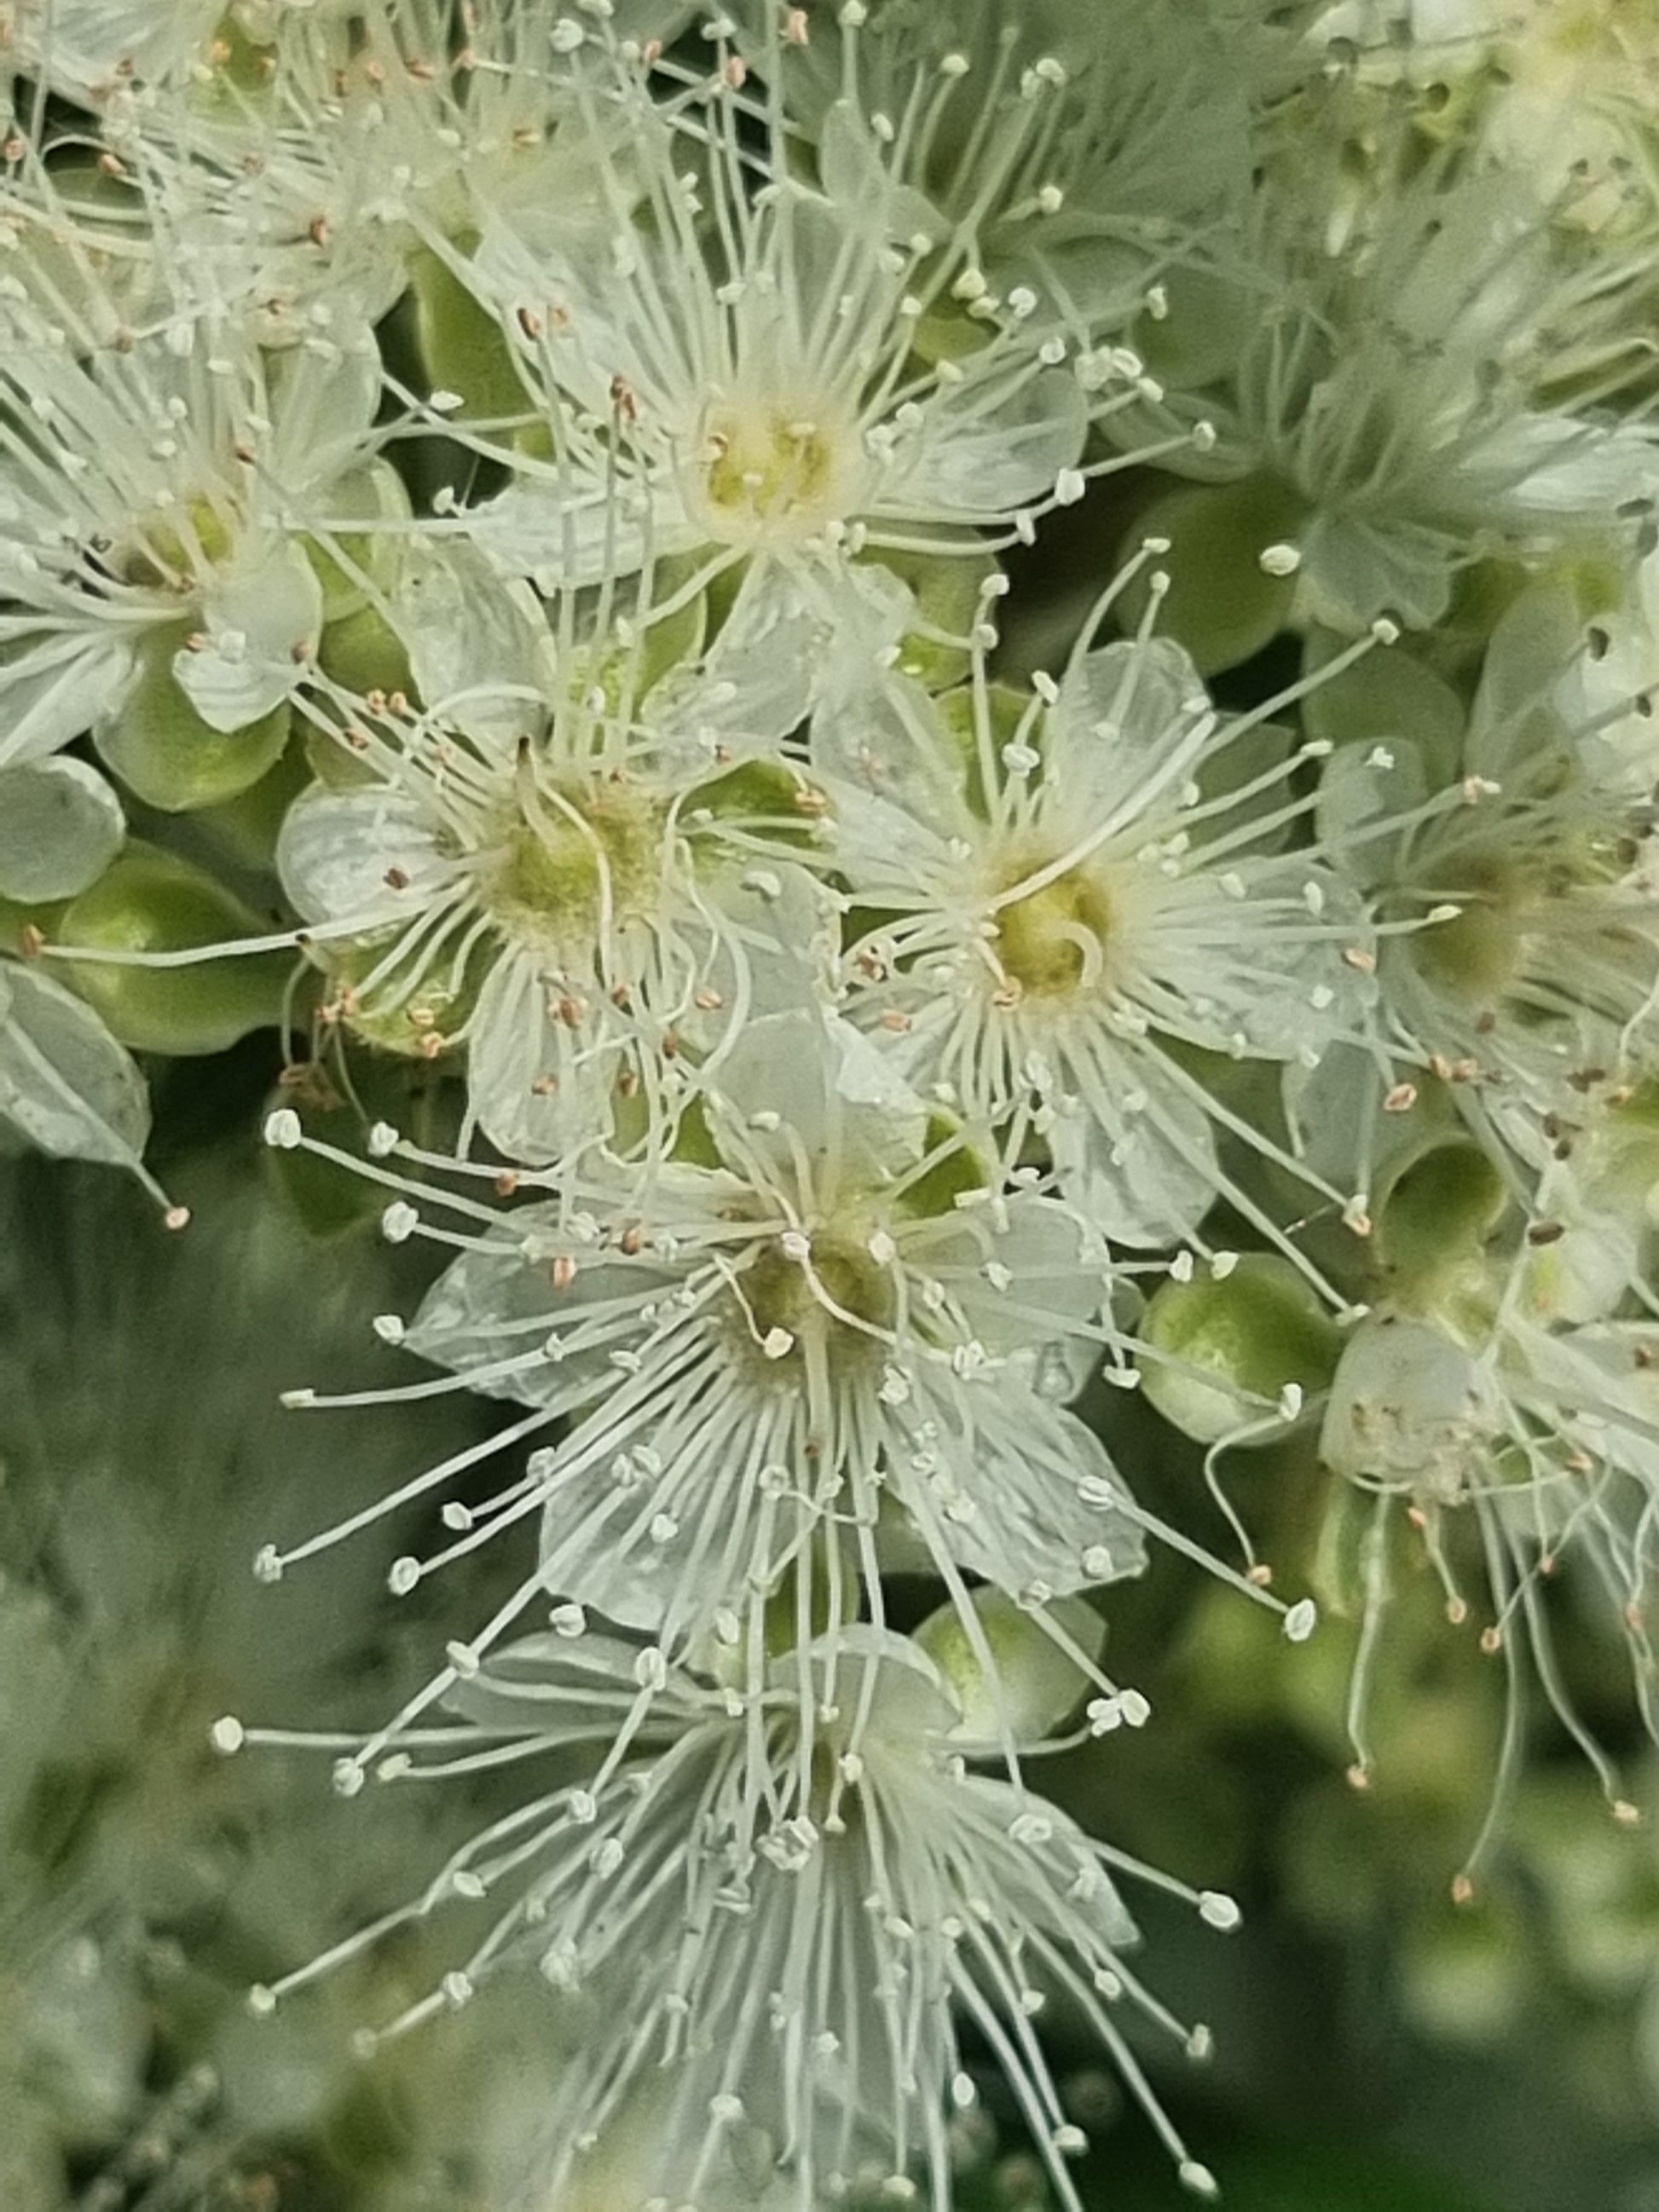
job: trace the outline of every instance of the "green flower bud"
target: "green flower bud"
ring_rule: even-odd
[[[222,1051],[251,1031],[279,1021],[294,956],[278,952],[221,958],[174,968],[64,963],[64,975],[103,1018],[114,1036],[132,1048],[181,1056]],[[202,871],[175,857],[136,842],[62,915],[58,939],[66,945],[101,947],[126,952],[163,952],[261,934],[260,919]]]
[[[420,248],[410,258],[410,268],[418,348],[434,390],[453,392],[464,400],[459,416],[488,419],[522,416],[532,410],[526,391],[517,373],[507,338],[495,318],[486,311],[441,258],[428,248]],[[463,255],[477,246],[477,235],[463,234],[453,242]]]
[[[1273,1408],[1290,1409],[1328,1387],[1341,1350],[1340,1334],[1300,1273],[1278,1254],[1244,1255],[1223,1277],[1206,1273],[1164,1284],[1148,1304],[1140,1332],[1155,1355],[1142,1361],[1145,1396],[1173,1425],[1194,1440],[1207,1444],[1266,1424],[1265,1442],[1275,1428]]]
[[[1008,1734],[1018,1743],[1039,1742],[1054,1733],[1074,1711],[1089,1689],[1090,1678],[1060,1639],[1070,1639],[1090,1662],[1097,1661],[1105,1639],[1105,1623],[1084,1599],[1074,1597],[1050,1601],[1038,1617],[1001,1590],[979,1588],[970,1599],[994,1673],[988,1673],[984,1656],[975,1648],[966,1623],[955,1603],[943,1605],[916,1630],[913,1639],[932,1660],[960,1705],[962,1717],[953,1734],[964,1741],[994,1743]],[[1044,1618],[1060,1632],[1059,1639],[1043,1626]]]

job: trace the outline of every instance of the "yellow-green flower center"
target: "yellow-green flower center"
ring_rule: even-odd
[[[576,796],[541,794],[532,819],[519,814],[497,849],[485,889],[485,902],[500,927],[510,935],[563,945],[574,938],[591,938],[601,925],[607,908],[614,921],[640,917],[653,908],[660,878],[660,817],[656,805],[634,786],[616,781]]]
[[[1000,968],[1024,995],[1054,998],[1092,985],[1099,977],[1113,926],[1112,903],[1105,885],[1085,868],[1077,866],[999,908],[995,915],[998,935],[994,949]],[[999,889],[1005,894],[1042,872],[1035,866],[1024,866],[1010,873]]]
[[[723,410],[711,419],[706,434],[702,494],[711,529],[716,537],[741,539],[757,534],[804,534],[831,518],[840,473],[837,441],[817,421],[774,407],[748,413]]]
[[[739,1290],[763,1355],[781,1367],[797,1357],[801,1338],[815,1334],[839,1360],[880,1355],[880,1341],[856,1324],[878,1330],[890,1330],[897,1306],[890,1273],[854,1235],[820,1231],[812,1235],[804,1260],[778,1243],[769,1244],[742,1272]]]

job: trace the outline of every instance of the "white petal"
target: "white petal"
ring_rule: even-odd
[[[641,483],[627,479],[614,495],[601,481],[578,481],[568,494],[551,483],[524,481],[475,511],[471,520],[473,540],[502,566],[548,586],[598,584],[609,574],[627,574],[643,568],[648,550],[655,558],[692,550],[701,541],[701,533],[688,520],[677,488],[670,479]]]
[[[468,1075],[471,1105],[489,1141],[509,1157],[528,1164],[546,1165],[590,1146],[607,1134],[612,1124],[614,1088],[626,1044],[624,1024],[602,999],[591,1005],[580,1031],[569,1026],[548,1007],[549,985],[529,955],[503,951],[483,983],[468,1034]]]
[[[0,969],[0,1112],[47,1152],[136,1168],[149,1129],[149,1109],[144,1081],[136,1064],[93,1010],[60,985],[31,969],[9,964]]]
[[[885,504],[951,515],[998,517],[1047,496],[1060,469],[1075,465],[1082,454],[1088,428],[1087,402],[1074,377],[1060,370],[1042,371],[1006,393],[970,374],[962,384],[947,386],[927,404],[925,421],[897,450],[892,471],[873,504],[877,514]]]
[[[280,834],[276,859],[288,898],[306,920],[318,922],[350,920],[359,916],[375,926],[416,915],[454,879],[457,865],[438,849],[433,817],[415,799],[384,786],[338,790],[314,785],[290,806]],[[392,879],[400,875],[408,880],[401,888]]]
[[[266,716],[293,693],[319,634],[323,614],[321,586],[308,561],[297,546],[273,545],[216,576],[204,598],[204,641],[199,651],[182,650],[173,659],[173,675],[203,720],[216,731],[232,732]]]
[[[98,878],[118,851],[126,829],[120,804],[109,783],[89,765],[72,758],[50,757],[0,769],[0,896],[27,903],[72,897]]]
[[[53,752],[93,727],[116,707],[133,680],[136,663],[132,646],[125,637],[92,629],[51,637],[0,655],[0,766]]]

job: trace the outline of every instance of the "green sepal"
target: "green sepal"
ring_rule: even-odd
[[[400,636],[374,603],[363,599],[353,611],[327,623],[321,633],[317,659],[325,674],[341,688],[363,696],[373,691],[399,692],[414,698],[415,684],[407,650]]]
[[[960,1124],[952,1117],[937,1110],[930,1115],[926,1133],[927,1152],[939,1152],[940,1157],[923,1174],[907,1183],[898,1202],[902,1212],[915,1219],[935,1219],[954,1212],[959,1200],[973,1194],[986,1194],[996,1181],[994,1164],[966,1141]]]
[[[1465,1310],[1470,1293],[1483,1304],[1490,1297],[1485,1255],[1510,1204],[1510,1194],[1498,1169],[1482,1150],[1464,1138],[1455,1136],[1431,1145],[1402,1168],[1385,1195],[1374,1203],[1376,1255],[1389,1283],[1391,1304],[1411,1314],[1436,1314],[1455,1320],[1479,1320]]]
[[[1244,283],[1176,265],[1166,270],[1158,279],[1166,312],[1157,317],[1148,311],[1138,319],[1132,331],[1133,346],[1151,374],[1172,387],[1189,392],[1231,375],[1261,314],[1261,303]]]
[[[1243,1255],[1230,1274],[1219,1279],[1202,1270],[1188,1281],[1166,1280],[1150,1301],[1140,1325],[1146,1345],[1169,1359],[1147,1358],[1141,1364],[1145,1396],[1176,1429],[1198,1442],[1210,1443],[1265,1421],[1264,1442],[1273,1434],[1273,1408],[1289,1385],[1310,1398],[1328,1387],[1341,1351],[1341,1334],[1301,1273],[1277,1253]]]
[[[998,563],[988,554],[981,562],[963,557],[867,550],[860,558],[878,562],[908,586],[918,614],[932,629],[965,638],[979,614],[984,580],[997,572]],[[943,643],[936,638],[909,630],[899,641],[898,672],[935,693],[963,682],[972,665],[969,647]]]
[[[106,966],[78,961],[61,963],[64,978],[97,1010],[116,1038],[131,1048],[185,1057],[220,1052],[255,1030],[279,1023],[295,956],[277,951],[222,958],[178,969]],[[98,883],[67,906],[55,936],[63,945],[157,953],[264,934],[261,919],[202,870],[147,844],[131,843]]]
[[[94,744],[105,763],[139,799],[163,812],[183,812],[218,805],[250,788],[268,774],[284,751],[290,729],[290,709],[286,701],[258,720],[233,732],[218,732],[201,718],[173,675],[173,660],[191,631],[187,623],[150,636],[140,652],[138,677],[118,712],[94,735]]]
[[[1409,738],[1449,780],[1459,755],[1466,724],[1465,706],[1456,690],[1403,645],[1371,651],[1305,696],[1301,707],[1308,736],[1338,746]],[[1304,672],[1311,678],[1341,650],[1346,641],[1330,631],[1315,629],[1307,638],[1304,660]]]
[[[526,416],[533,410],[527,392],[516,370],[508,341],[496,319],[486,311],[445,261],[428,246],[415,250],[409,263],[418,347],[434,389],[452,391],[465,401],[458,419],[495,419]],[[464,234],[453,242],[464,254],[477,245],[477,236]]]

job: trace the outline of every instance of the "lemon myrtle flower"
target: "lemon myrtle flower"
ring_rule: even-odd
[[[994,294],[977,254],[981,200],[951,216],[935,211],[915,173],[937,128],[921,90],[905,127],[864,114],[852,93],[831,106],[816,137],[815,175],[803,174],[783,108],[793,40],[808,34],[804,14],[765,44],[770,92],[750,94],[744,49],[727,21],[710,25],[716,71],[653,97],[647,58],[599,27],[570,26],[570,94],[586,115],[608,219],[576,225],[567,240],[453,264],[498,321],[551,434],[554,453],[505,453],[517,481],[466,519],[477,539],[517,571],[551,584],[587,581],[647,555],[702,555],[703,574],[743,569],[740,595],[787,611],[845,580],[848,554],[967,553],[1030,537],[1040,514],[1082,497],[1087,476],[1122,460],[1084,459],[1091,423],[1156,392],[1133,355],[1107,343],[1084,347],[1045,324],[1033,286]],[[945,352],[919,351],[917,328],[933,309],[947,310],[959,335]],[[982,182],[994,202],[1006,180],[999,161]],[[936,108],[961,73],[941,64]],[[1030,92],[1037,103],[1053,88],[1039,76]],[[1208,434],[1175,428],[1178,446]]]
[[[1378,940],[1378,1013],[1403,1064],[1395,1107],[1428,1078],[1450,1085],[1461,1114],[1492,1151],[1535,1176],[1562,1134],[1639,1079],[1651,1051],[1659,975],[1650,827],[1645,801],[1631,797],[1629,769],[1595,728],[1563,720],[1561,689],[1574,664],[1556,655],[1558,632],[1546,621],[1542,643],[1528,634],[1549,611],[1529,596],[1494,640],[1461,750],[1399,738],[1348,748],[1333,763],[1321,804],[1331,834],[1346,826],[1345,864],[1364,885],[1384,921],[1423,923]],[[1639,719],[1608,708],[1601,720]],[[1454,803],[1435,805],[1437,788]]]
[[[262,355],[234,319],[158,310],[154,325],[123,345],[85,345],[39,307],[10,298],[0,305],[9,342],[0,370],[0,507],[8,539],[0,555],[0,759],[9,762],[50,752],[89,730],[108,764],[143,797],[166,806],[210,804],[263,775],[287,740],[287,708],[322,636],[330,595],[327,544],[396,495],[375,462],[380,360],[369,334],[344,326],[314,331],[309,343],[275,360]]]
[[[1320,850],[1284,849],[1279,832],[1307,813],[1292,779],[1322,748],[1249,742],[1280,700],[1246,718],[1219,714],[1179,646],[1145,635],[1095,648],[1085,635],[1059,683],[1044,675],[1028,699],[1009,698],[989,685],[981,651],[971,685],[946,700],[891,675],[826,705],[813,723],[813,754],[836,800],[836,860],[857,907],[881,915],[847,959],[849,1017],[882,1039],[921,1088],[949,1102],[976,1130],[1000,1129],[1002,1157],[1017,1162],[1034,1135],[1049,1148],[1060,1186],[1109,1238],[1134,1245],[1185,1238],[1222,1192],[1258,1212],[1219,1164],[1216,1139],[1238,1121],[1191,1060],[1190,1050],[1310,1067],[1360,1020],[1372,957],[1358,904]],[[1266,1153],[1274,1149],[1266,1133],[1238,1131]]]
[[[1061,1406],[1118,1331],[1103,1312],[1111,1280],[1103,1257],[1065,1206],[1035,1190],[1001,1197],[983,1186],[983,1168],[854,1033],[814,1013],[783,1012],[750,1021],[700,1100],[705,1165],[681,1159],[639,1174],[514,1176],[521,1195],[545,1180],[557,1194],[503,1212],[373,1167],[395,1192],[386,1231],[462,1248],[409,1322],[388,1316],[385,1333],[457,1379],[412,1386],[416,1397],[467,1387],[527,1408],[501,1435],[502,1449],[570,1420],[493,1499],[443,1504],[453,1540],[425,1559],[404,1555],[390,1577],[399,1593],[529,1517],[541,1526],[537,1571],[421,1694],[429,1702],[543,1592],[651,1632],[672,1652],[715,1638],[750,1649],[769,1597],[824,1589],[835,1620],[878,1602],[885,1548],[896,1543],[963,1598],[969,1574],[1038,1601],[1139,1570],[1142,1517],[1097,1440]],[[260,1555],[267,1578],[356,1532],[362,1516]],[[415,1477],[398,1495],[443,1495],[477,1452]],[[276,1146],[305,1142],[296,1115],[281,1111],[267,1130]],[[322,1407],[337,1401],[300,1389],[289,1403]]]
[[[465,1048],[473,1124],[513,1160],[574,1165],[601,1144],[666,1152],[692,1085],[757,1012],[811,970],[811,947],[827,919],[813,882],[794,857],[811,848],[823,800],[805,770],[766,757],[795,711],[755,727],[746,710],[765,711],[769,678],[738,672],[732,631],[704,658],[665,672],[654,650],[648,601],[599,631],[580,629],[573,594],[562,636],[550,635],[532,598],[526,612],[483,571],[437,563],[410,578],[411,659],[428,707],[338,695],[313,709],[324,742],[349,765],[347,781],[317,783],[287,813],[276,854],[285,887],[338,975],[333,1008],[374,1036],[429,1055]],[[474,617],[468,586],[496,597],[494,617]]]
[[[1080,2204],[1066,2162],[1087,2147],[1085,2132],[1066,2117],[1031,2021],[1052,1996],[1073,2005],[1116,2063],[1198,2195],[1216,2191],[1164,2114],[1117,2023],[1120,2006],[1141,2011],[1202,2056],[1206,2032],[1181,2030],[1124,1961],[1137,1936],[1113,1877],[1124,1870],[1184,1895],[1214,1928],[1236,1926],[1238,1909],[1223,1893],[1188,1891],[1092,1838],[1027,1787],[976,1769],[997,1747],[979,1735],[982,1684],[939,1662],[934,1621],[914,1640],[863,1628],[780,1658],[746,1696],[715,1675],[666,1666],[659,1648],[594,1632],[536,1635],[507,1646],[450,1695],[451,1720],[410,1732],[382,1762],[386,1779],[430,1778],[605,1747],[598,1767],[571,1784],[556,1774],[458,1852],[419,1898],[253,1999],[267,2014],[294,1990],[398,1927],[461,1900],[495,1905],[495,1922],[467,1961],[389,2030],[395,2033],[471,1997],[508,1967],[536,1965],[585,2023],[548,2117],[534,2201],[583,2202],[590,2177],[604,2172],[641,2191],[610,2200],[629,2209],[658,2200],[657,2175],[686,2203],[729,2203],[739,2183],[802,2209],[866,2185],[947,2208],[953,2203],[951,2112],[974,2105],[957,2020],[977,2030],[1010,2085],[1063,2205]],[[1034,1747],[1081,1694],[1084,1675],[1038,1663],[1048,1686],[1025,1702]],[[1016,1638],[1006,1673],[1017,1680],[1026,1639]],[[263,1741],[236,1723],[226,1747]],[[648,2081],[651,2133],[636,2132]]]
[[[1489,553],[1539,563],[1603,539],[1613,513],[1659,490],[1659,443],[1644,416],[1609,404],[1644,374],[1646,356],[1633,333],[1627,271],[1562,267],[1543,215],[1504,179],[1467,175],[1441,155],[1396,190],[1363,196],[1358,212],[1295,173],[1263,188],[1262,280],[1271,295],[1258,307],[1242,283],[1238,355],[1227,386],[1199,399],[1218,441],[1208,470],[1250,479],[1279,504],[1285,572],[1294,576],[1293,618],[1352,635],[1381,614],[1424,629],[1444,617],[1460,572]]]

